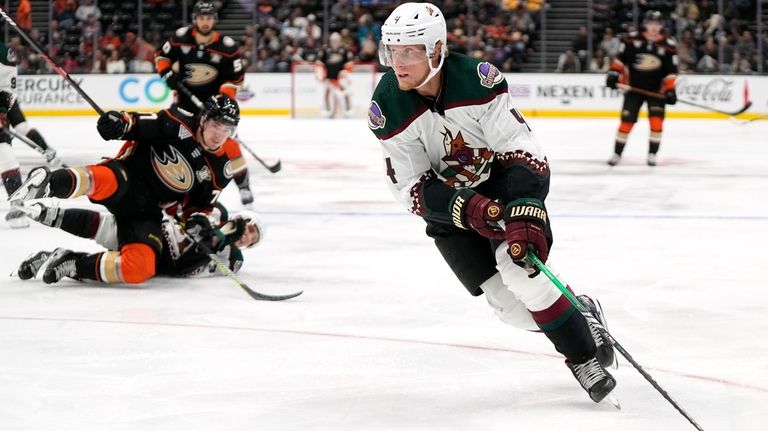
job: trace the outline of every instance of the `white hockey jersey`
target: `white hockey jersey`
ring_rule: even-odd
[[[522,197],[533,197],[543,200],[548,191],[549,167],[543,151],[522,115],[515,108],[504,77],[494,65],[452,52],[445,60],[442,70],[442,87],[439,97],[433,101],[422,97],[414,90],[400,91],[393,71],[387,72],[378,84],[369,107],[368,125],[382,145],[388,185],[396,198],[412,212],[429,220],[451,224],[450,209],[458,189],[467,187],[503,203]]]

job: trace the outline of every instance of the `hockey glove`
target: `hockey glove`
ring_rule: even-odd
[[[617,85],[620,79],[620,75],[618,71],[612,70],[607,73],[606,80],[606,86],[609,88],[613,89],[617,89]]]
[[[214,230],[208,217],[201,213],[194,213],[187,218],[184,225],[184,229],[187,235],[191,237],[196,243],[203,243],[210,246],[211,239],[214,235]]]
[[[242,237],[246,230],[247,221],[241,217],[236,217],[223,224],[219,229],[215,229],[214,232],[219,240],[218,249],[220,250],[224,248],[224,247],[237,241]]]
[[[484,237],[490,239],[501,240],[505,240],[505,235],[498,223],[502,219],[503,211],[501,205],[482,195],[468,188],[464,188],[457,191],[453,198],[451,206],[452,218],[454,224],[459,227],[467,230],[472,229]]]
[[[677,98],[676,91],[672,89],[665,92],[665,103],[669,105],[673,105],[677,102]]]
[[[177,86],[180,80],[180,76],[173,71],[174,70],[170,69],[170,68],[160,74],[162,78],[170,89],[177,89]]]
[[[129,131],[132,125],[132,119],[130,115],[124,112],[109,111],[101,115],[97,123],[97,130],[104,140],[110,140],[119,139]]]
[[[521,198],[510,203],[506,206],[504,214],[506,238],[509,247],[509,253],[513,261],[517,263],[524,261],[528,249],[531,248],[542,262],[547,262],[549,247],[545,233],[545,229],[547,222],[547,217],[542,200],[530,198]]]
[[[12,107],[16,100],[16,95],[10,92],[6,91],[0,91],[0,113],[7,113]]]

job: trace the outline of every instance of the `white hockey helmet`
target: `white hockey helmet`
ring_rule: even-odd
[[[245,248],[251,248],[261,244],[266,233],[265,225],[255,212],[247,210],[238,213],[233,217],[245,219],[246,223],[246,232],[244,233],[242,238],[235,243],[238,247]]]
[[[445,19],[439,8],[430,3],[417,3],[409,2],[400,5],[394,9],[381,28],[382,37],[379,47],[379,58],[382,65],[392,67],[392,53],[389,47],[395,45],[424,45],[426,49],[426,56],[430,61],[435,55],[435,45],[439,40],[442,44],[439,64],[435,68],[429,60],[430,73],[424,81],[416,89],[426,84],[442,67],[447,50],[446,44],[447,40],[447,27]]]

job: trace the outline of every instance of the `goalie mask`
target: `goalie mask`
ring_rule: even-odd
[[[446,45],[447,37],[446,22],[440,9],[429,3],[404,3],[394,9],[381,28],[382,37],[379,47],[379,59],[381,64],[388,67],[393,67],[395,56],[399,64],[408,65],[428,60],[430,72],[424,81],[415,88],[419,88],[426,84],[442,67],[446,53]],[[432,61],[438,54],[440,58],[437,67],[433,66]],[[437,42],[441,42],[441,48],[439,53],[435,52]]]

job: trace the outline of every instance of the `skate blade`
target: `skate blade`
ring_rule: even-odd
[[[612,393],[610,393],[601,401],[610,405],[618,410],[621,410],[621,406],[619,401],[617,397]]]

